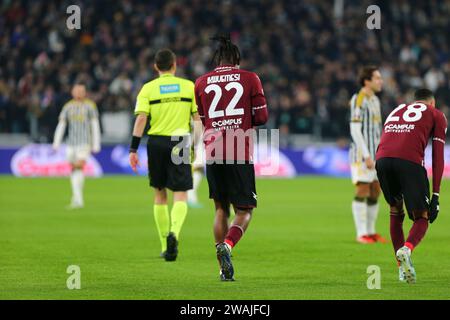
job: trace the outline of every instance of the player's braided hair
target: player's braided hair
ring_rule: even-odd
[[[230,35],[229,34],[225,35],[219,35],[211,38],[211,40],[219,42],[219,45],[214,54],[212,59],[212,63],[216,65],[224,64],[225,63],[229,63],[233,65],[239,65],[240,61],[240,52],[237,46],[231,42]]]

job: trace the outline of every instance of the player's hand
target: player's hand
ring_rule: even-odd
[[[137,153],[135,152],[130,152],[129,155],[129,162],[132,169],[136,174],[137,172],[137,167],[141,166],[140,165]]]
[[[439,212],[439,196],[435,194],[433,194],[430,204],[430,210],[429,208],[430,213],[429,222],[432,224],[437,217]]]
[[[370,169],[374,169],[375,167],[375,162],[371,159],[373,158],[369,157],[365,159],[365,163],[367,168]]]

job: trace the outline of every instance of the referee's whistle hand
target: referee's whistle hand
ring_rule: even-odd
[[[132,169],[136,174],[137,172],[137,167],[141,166],[140,165],[137,153],[133,152],[132,151],[129,155],[129,162]]]

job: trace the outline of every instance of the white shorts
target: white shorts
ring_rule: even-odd
[[[66,154],[67,158],[70,163],[74,163],[78,161],[87,161],[91,154],[91,150],[90,146],[86,145],[82,145],[84,146],[68,146],[67,149]]]
[[[351,176],[353,184],[357,184],[359,182],[367,183],[371,183],[378,180],[375,168],[373,169],[368,169],[366,166],[365,162],[355,162],[351,163]]]

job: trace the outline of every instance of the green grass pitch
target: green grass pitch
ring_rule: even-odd
[[[212,204],[207,197],[207,182],[203,180],[200,191],[201,200],[205,205],[204,209],[190,209],[180,239],[180,253],[176,262],[166,262],[159,257],[160,247],[152,214],[152,194],[145,177],[107,177],[99,179],[87,179],[85,186],[85,209],[70,212],[64,209],[70,198],[69,179],[20,179],[9,177],[0,177],[0,299],[342,299],[449,299],[450,267],[450,181],[443,181],[440,218],[429,228],[426,238],[412,255],[418,276],[416,285],[400,284],[391,244],[360,245],[356,243],[350,202],[353,194],[353,187],[348,179],[306,177],[288,180],[257,180],[259,202],[249,229],[233,252],[236,282],[219,282],[212,230],[214,212]],[[81,290],[68,290],[65,283],[69,276],[66,272],[68,265],[78,265],[81,269]],[[368,290],[366,283],[368,278],[367,269],[368,265],[378,265],[381,271],[381,290]],[[381,201],[380,214],[377,225],[379,232],[389,239],[389,216],[385,202]],[[411,224],[410,220],[405,220],[407,229]]]

